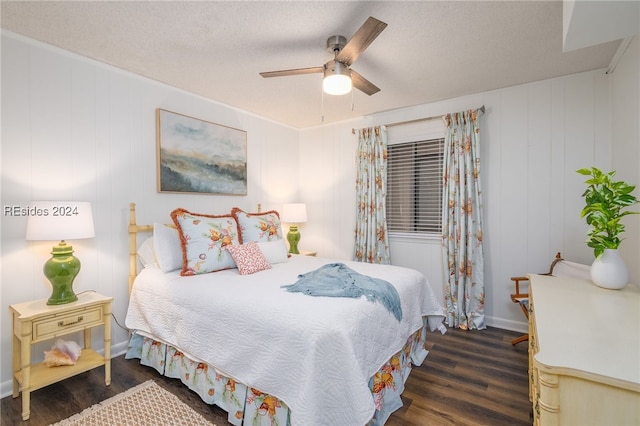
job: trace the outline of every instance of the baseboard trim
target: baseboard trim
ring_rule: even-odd
[[[522,333],[528,333],[528,324],[525,322],[514,321],[501,318],[489,317],[485,317],[485,322],[487,326],[489,326]]]

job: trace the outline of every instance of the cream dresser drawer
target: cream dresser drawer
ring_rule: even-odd
[[[83,309],[80,309],[49,317],[40,319],[33,322],[33,342],[50,339],[60,335],[83,330],[88,327],[92,327],[103,323],[103,306],[99,305]]]

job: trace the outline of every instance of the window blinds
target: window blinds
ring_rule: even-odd
[[[388,146],[387,200],[386,207],[388,228],[390,232],[407,233],[440,233],[441,225],[442,164],[443,160],[444,138],[392,144]]]

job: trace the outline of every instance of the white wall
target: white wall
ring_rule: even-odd
[[[635,195],[640,198],[640,135],[640,42],[638,36],[635,36],[612,75],[612,101],[613,153],[613,169],[617,171],[616,178],[637,185]],[[622,220],[626,227],[625,239],[620,247],[620,251],[629,269],[631,283],[640,283],[640,215],[629,215]],[[636,206],[634,210],[638,211],[640,207]]]
[[[11,323],[8,308],[10,304],[50,296],[50,285],[41,272],[53,242],[25,242],[26,218],[5,216],[3,206],[24,206],[36,199],[91,201],[93,205],[96,234],[95,239],[72,241],[76,254],[83,264],[74,285],[76,292],[92,289],[115,298],[113,313],[123,325],[127,307],[128,259],[127,221],[129,202],[138,204],[138,223],[170,222],[169,212],[178,206],[202,212],[224,213],[234,206],[251,209],[261,202],[264,209],[280,208],[281,204],[298,198],[297,183],[290,177],[297,174],[298,131],[255,116],[39,43],[2,31],[2,95],[1,198],[3,207],[1,249],[2,308],[0,314],[2,333],[0,375],[3,396],[11,389]],[[187,195],[158,193],[156,189],[156,145],[155,108],[162,108],[247,131],[248,143],[248,196]],[[128,334],[113,323],[114,354],[126,348]],[[37,360],[51,343],[36,345],[33,350]],[[94,346],[102,350],[101,331],[95,331]]]
[[[592,251],[584,244],[587,227],[579,216],[583,203],[584,179],[575,170],[593,165],[608,171],[612,166],[611,78],[601,70],[589,72],[383,113],[353,121],[301,131],[301,192],[310,207],[308,230],[304,238],[308,249],[318,250],[320,254],[350,258],[353,249],[354,177],[353,161],[357,137],[351,134],[351,127],[384,124],[435,116],[485,105],[486,112],[481,119],[482,182],[484,199],[486,315],[488,324],[505,328],[526,331],[526,324],[519,307],[510,302],[509,295],[513,289],[510,276],[546,271],[556,252],[560,251],[566,259],[589,264],[593,261]],[[442,295],[442,272],[439,242],[392,241],[392,263],[417,269],[425,273],[437,292]],[[632,149],[635,167],[629,166],[637,175],[638,133],[626,137],[622,151]],[[636,58],[636,70],[629,72],[633,81],[636,104],[638,75]],[[639,258],[637,243],[626,248],[628,256]],[[632,133],[638,130],[637,107]],[[341,185],[322,185],[326,181],[341,182]],[[619,83],[627,85],[627,77]]]

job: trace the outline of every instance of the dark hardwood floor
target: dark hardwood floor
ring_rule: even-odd
[[[404,406],[389,418],[387,426],[455,425],[460,426],[470,426],[531,425],[527,373],[527,343],[521,343],[513,348],[509,341],[520,334],[495,328],[480,331],[465,331],[450,328],[445,335],[430,333],[427,337],[427,348],[430,352],[422,366],[414,368],[407,382],[403,396]],[[160,376],[154,369],[140,365],[138,360],[126,360],[122,356],[112,359],[112,384],[104,387],[103,369],[99,368],[33,392],[31,398],[31,418],[26,422],[21,422],[21,397],[14,399],[10,396],[2,399],[0,407],[2,425],[41,426],[56,422],[79,412],[88,407],[151,378],[219,426],[227,425],[227,414],[217,407],[204,404],[198,396],[182,385],[179,380]]]

